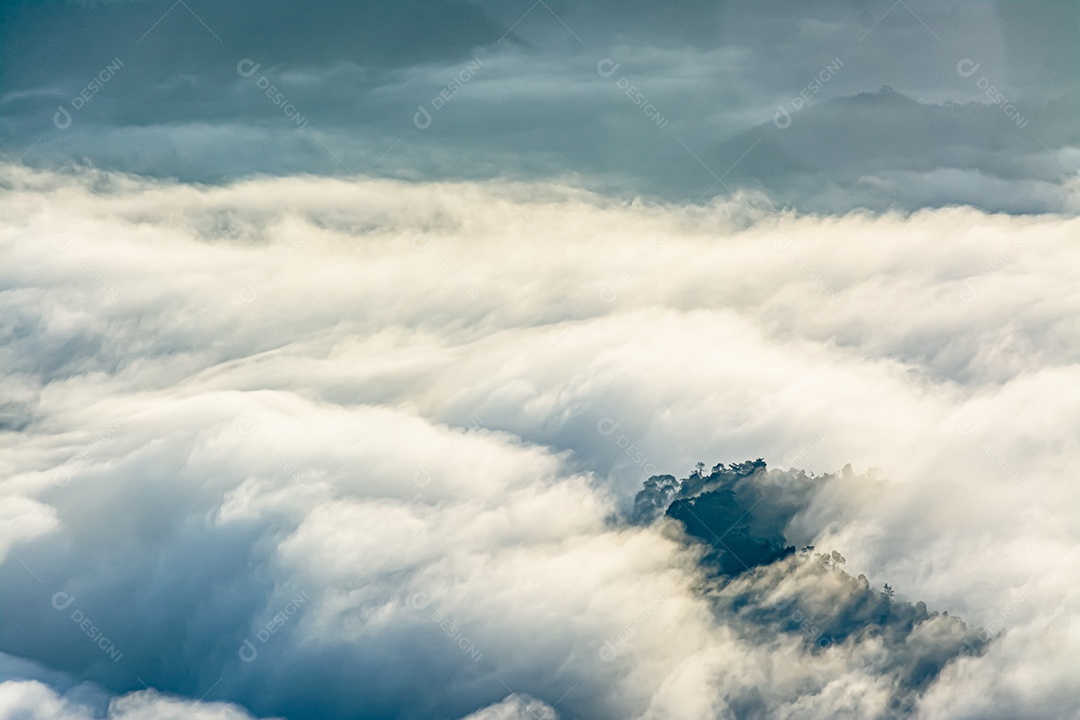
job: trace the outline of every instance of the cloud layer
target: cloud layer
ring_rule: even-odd
[[[1078,220],[1054,215],[1011,217],[960,207],[905,214],[822,216],[770,212],[751,194],[702,206],[619,201],[558,184],[357,182],[299,176],[204,187],[98,172],[55,174],[9,166],[0,239],[3,507],[0,651],[13,658],[0,689],[5,717],[242,717],[645,717],[887,717],[889,648],[853,641],[814,650],[800,632],[767,632],[715,598],[698,550],[669,524],[631,525],[632,500],[648,476],[756,457],[821,475],[852,463],[859,480],[831,474],[786,526],[789,541],[846,556],[845,571],[998,635],[985,653],[948,663],[914,708],[924,718],[1075,718],[1077,526],[1077,296],[1072,290]],[[753,597],[787,592],[803,577],[794,571],[746,581]]]

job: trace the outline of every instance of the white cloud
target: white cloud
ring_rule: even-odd
[[[45,684],[35,681],[0,681],[0,717],[24,720],[91,720],[102,717],[108,720],[167,720],[173,718],[190,718],[194,720],[248,720],[251,716],[235,706],[222,703],[203,703],[162,696],[151,690],[132,693],[113,699],[110,703],[106,714],[102,716],[86,705],[62,696]]]
[[[515,713],[508,691],[538,698],[564,717],[697,717],[740,713],[750,697],[778,716],[826,716],[840,706],[879,713],[886,695],[872,641],[807,654],[797,636],[755,645],[732,619],[712,614],[693,554],[660,527],[626,528],[613,520],[647,475],[757,457],[818,472],[877,466],[888,481],[833,480],[792,525],[803,541],[847,555],[849,571],[982,625],[999,620],[1004,636],[986,656],[952,665],[926,701],[942,717],[963,717],[986,682],[1011,668],[1043,668],[1043,702],[1029,705],[1021,670],[994,686],[1002,704],[1034,717],[1061,717],[1077,681],[1044,661],[1049,622],[1062,629],[1058,658],[1080,647],[1064,609],[1076,604],[1076,423],[1076,220],[1057,216],[1011,217],[958,208],[903,215],[796,216],[719,203],[702,208],[619,202],[555,185],[355,183],[297,177],[206,189],[114,177],[70,178],[13,169],[0,236],[1,371],[18,381],[1,398],[8,428],[0,452],[4,506],[29,511],[5,526],[6,541],[39,579],[7,558],[3,600],[17,610],[2,647],[111,687],[130,687],[137,675],[163,690],[197,698],[222,676],[208,700],[240,701],[256,717],[282,714],[308,693],[330,717],[363,707],[465,715]],[[124,654],[115,664],[49,598],[67,592]],[[54,718],[78,712],[38,687],[20,686],[10,697],[38,697]],[[114,712],[150,718],[161,708],[140,694],[116,700]],[[241,711],[214,704],[205,711],[221,718]],[[246,639],[258,653],[250,663],[239,654]],[[1021,590],[1031,599],[1004,615]]]

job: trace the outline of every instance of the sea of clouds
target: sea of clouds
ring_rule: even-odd
[[[960,207],[903,213],[820,216],[776,211],[760,196],[742,194],[702,206],[618,200],[554,183],[416,183],[295,176],[202,187],[93,171],[55,173],[8,165],[0,230],[0,601],[1,717],[39,720],[309,718],[735,718],[752,705],[769,718],[887,717],[888,676],[875,673],[871,647],[840,643],[811,652],[800,637],[751,638],[739,617],[710,603],[698,554],[669,525],[631,526],[625,515],[647,476],[761,457],[772,466],[833,474],[849,462],[868,482],[830,486],[792,522],[790,540],[844,553],[847,571],[992,632],[988,651],[951,662],[912,711],[917,718],[1079,718],[1078,529],[1080,296],[1075,289],[1080,220],[1060,215],[1009,216]]]

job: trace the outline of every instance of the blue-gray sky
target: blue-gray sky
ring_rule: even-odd
[[[1,91],[4,154],[41,167],[74,163],[164,177],[214,182],[261,173],[366,174],[412,179],[513,177],[573,180],[593,189],[690,201],[742,191],[765,193],[773,203],[818,211],[965,204],[1013,212],[1061,211],[1076,207],[1065,191],[1080,167],[1077,146],[1080,11],[1073,2],[864,2],[662,3],[271,2],[141,1],[91,3],[4,3]],[[52,122],[59,106],[72,113],[70,126],[60,131]],[[413,121],[420,106],[432,115],[423,130]],[[792,116],[784,130],[772,122],[781,108]]]

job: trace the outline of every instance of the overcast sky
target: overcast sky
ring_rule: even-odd
[[[1078,79],[1080,6],[1070,2],[477,2],[5,2],[0,29],[0,720],[690,719],[1080,719],[1080,364]],[[686,497],[673,515],[635,513],[635,497],[650,476],[690,477],[695,467],[760,459],[770,467],[731,487]],[[812,548],[733,574],[708,559],[736,537]],[[739,518],[702,547],[676,518],[719,501]]]
[[[36,166],[76,164],[210,183],[260,173],[373,174],[407,179],[512,177],[572,180],[596,189],[690,201],[746,191],[766,193],[775,204],[822,211],[924,207],[966,203],[994,211],[1033,212],[1075,210],[1078,80],[1078,11],[1074,2],[713,2],[468,3],[464,2],[229,2],[5,2],[0,90],[4,154]]]

